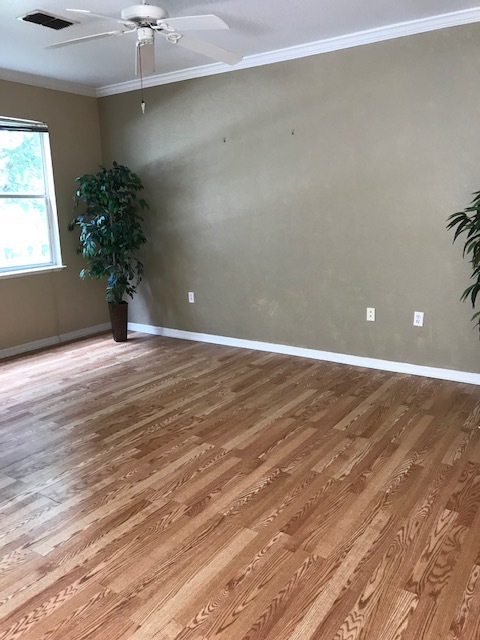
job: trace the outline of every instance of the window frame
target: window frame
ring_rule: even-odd
[[[4,199],[39,199],[44,201],[47,219],[50,254],[51,260],[47,263],[34,263],[4,267],[0,267],[0,279],[36,273],[42,273],[60,270],[65,268],[62,262],[60,240],[53,171],[53,166],[48,128],[47,123],[0,116],[0,130],[33,132],[39,134],[41,158],[43,171],[44,194],[27,194],[11,192],[0,192],[0,201]]]

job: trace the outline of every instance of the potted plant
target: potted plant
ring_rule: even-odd
[[[463,251],[463,256],[468,258],[472,266],[472,274],[473,284],[466,288],[461,297],[462,301],[470,299],[473,308],[475,308],[476,299],[480,291],[480,192],[475,192],[471,204],[462,211],[454,213],[448,218],[447,229],[455,229],[453,243],[463,233],[467,234],[465,239]],[[480,327],[480,310],[473,314],[472,320]]]
[[[77,178],[78,187],[74,196],[74,208],[80,207],[81,211],[70,223],[69,230],[73,230],[77,225],[80,229],[78,252],[85,258],[87,266],[80,271],[80,277],[95,279],[107,278],[106,297],[109,306],[113,337],[116,342],[127,341],[128,303],[123,299],[125,295],[133,296],[143,275],[143,265],[135,255],[137,251],[146,241],[141,226],[142,218],[138,212],[148,208],[147,202],[137,194],[144,189],[140,178],[127,167],[114,162],[112,168],[101,167],[100,171],[95,174],[86,174]]]

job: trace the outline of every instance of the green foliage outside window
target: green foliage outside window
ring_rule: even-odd
[[[34,193],[39,194],[44,192],[42,158],[39,134],[34,132],[8,131],[2,131],[0,149],[0,190],[4,193],[12,193],[23,194]]]

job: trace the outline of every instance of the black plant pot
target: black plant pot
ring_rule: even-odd
[[[109,310],[112,329],[112,333],[114,341],[119,342],[127,341],[127,333],[128,311],[128,303],[124,301],[117,303],[109,303]]]

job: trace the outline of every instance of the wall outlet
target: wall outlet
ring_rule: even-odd
[[[413,321],[413,325],[419,327],[423,327],[424,321],[424,312],[415,311],[414,314]]]
[[[195,303],[195,296],[194,292],[190,291],[188,293],[188,302],[191,303]]]
[[[374,322],[375,320],[375,308],[367,308],[366,311],[366,320],[369,321]]]

